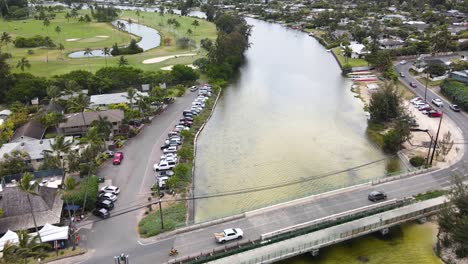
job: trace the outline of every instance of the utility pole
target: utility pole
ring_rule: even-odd
[[[430,165],[432,165],[433,160],[435,153],[435,147],[436,149],[439,134],[442,120],[443,118],[443,113],[442,111],[442,115],[441,115],[439,123],[437,132],[433,148],[432,157],[431,155]]]
[[[433,139],[429,132],[427,130],[426,132],[430,137],[430,144],[428,148],[428,151],[426,161],[426,168],[430,167],[429,166],[429,159],[431,151],[432,143],[433,143]]]
[[[164,230],[163,215],[162,211],[161,196],[159,182],[159,177],[156,177],[157,181],[157,183],[156,181],[158,191],[159,207],[160,216],[161,224],[161,229]]]

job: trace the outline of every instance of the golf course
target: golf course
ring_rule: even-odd
[[[68,57],[67,54],[77,51],[110,48],[116,43],[120,47],[127,46],[132,38],[139,41],[139,37],[128,33],[115,27],[110,23],[99,23],[94,20],[90,22],[80,21],[76,18],[67,18],[65,14],[71,10],[66,9],[57,13],[47,26],[43,21],[32,18],[21,20],[0,20],[0,34],[6,32],[12,37],[10,42],[1,41],[1,51],[11,53],[12,57],[7,61],[11,64],[13,72],[28,72],[35,75],[48,77],[69,72],[75,70],[87,70],[93,72],[105,66],[118,66],[120,56],[73,58]],[[190,64],[195,60],[205,55],[206,51],[200,48],[200,40],[205,38],[216,39],[216,28],[214,24],[202,19],[190,17],[152,12],[122,10],[119,14],[119,19],[128,21],[130,19],[133,24],[141,24],[156,29],[161,37],[160,46],[141,53],[124,56],[130,66],[146,70],[155,70],[178,64]],[[56,46],[51,48],[40,47],[32,48],[16,48],[13,42],[17,37],[31,38],[37,35],[50,38]],[[184,49],[178,46],[176,41],[185,36],[193,41],[197,45]],[[18,63],[23,57],[29,61],[30,67],[16,67]],[[80,16],[91,15],[91,10],[78,10]],[[177,20],[178,26],[167,22],[171,19]],[[157,59],[160,57],[167,57],[164,59]],[[195,19],[199,23],[194,23]],[[62,44],[63,48],[58,47]]]

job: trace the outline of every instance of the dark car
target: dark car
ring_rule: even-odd
[[[98,208],[93,211],[93,214],[104,219],[109,218],[110,216],[110,214],[108,210],[104,208]]]
[[[376,201],[383,200],[387,199],[387,195],[384,192],[380,191],[373,191],[367,195],[369,200],[374,202]]]
[[[112,201],[105,199],[101,199],[96,202],[96,207],[99,208],[103,208],[109,211],[113,209],[114,207],[114,203]]]
[[[452,104],[448,107],[451,107],[449,108],[456,112],[460,112],[460,107],[458,105]]]
[[[98,183],[104,183],[105,182],[105,178],[103,177],[98,177]]]
[[[170,146],[169,142],[165,142],[162,146],[161,144],[161,150],[168,148]]]
[[[418,87],[416,86],[418,85],[414,82],[410,82],[410,86],[414,88]]]

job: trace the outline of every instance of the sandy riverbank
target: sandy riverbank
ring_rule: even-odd
[[[175,55],[167,56],[158,57],[144,60],[142,63],[145,64],[152,64],[157,63],[170,59],[179,57],[190,56],[194,56],[197,54],[195,53],[190,53],[186,54],[179,54]]]

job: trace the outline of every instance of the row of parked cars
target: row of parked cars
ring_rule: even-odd
[[[172,132],[169,133],[164,143],[161,147],[163,154],[160,158],[159,162],[155,163],[153,167],[154,170],[157,174],[158,183],[160,188],[163,189],[166,187],[166,181],[175,173],[171,170],[179,163],[177,152],[180,146],[184,142],[180,132],[184,130],[189,130],[192,126],[194,117],[200,113],[205,107],[205,103],[212,94],[212,86],[206,84],[199,88],[196,86],[191,86],[190,91],[194,92],[198,90],[199,95],[194,101],[190,109],[188,110],[184,110],[182,116]]]
[[[96,202],[96,208],[93,213],[97,216],[98,216],[104,219],[110,217],[110,211],[114,208],[114,204],[117,200],[117,196],[120,192],[119,188],[115,186],[108,185],[101,188],[98,198]]]
[[[420,97],[416,97],[409,101],[415,106],[416,110],[417,109],[423,113],[424,114],[430,117],[441,117],[442,113],[439,111],[435,110],[421,98]],[[439,107],[443,107],[443,102],[439,99],[432,99],[432,104]]]

